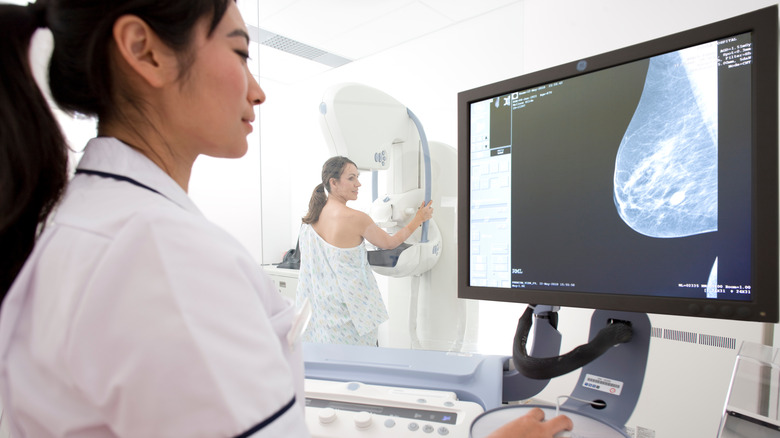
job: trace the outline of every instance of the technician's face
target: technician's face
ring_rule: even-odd
[[[170,122],[177,124],[180,132],[184,132],[194,153],[218,157],[233,158],[243,156],[247,150],[246,136],[252,131],[251,122],[255,119],[254,106],[266,100],[263,91],[250,72],[247,64],[249,40],[245,24],[235,3],[230,0],[226,13],[211,35],[207,35],[208,20],[203,20],[196,32],[195,44],[195,60],[182,86],[177,107],[179,111]]]
[[[345,167],[339,179],[336,183],[336,190],[339,195],[348,200],[356,200],[358,196],[358,189],[361,185],[358,179],[359,173],[355,165],[348,163]]]

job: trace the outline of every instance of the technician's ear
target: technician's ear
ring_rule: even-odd
[[[113,37],[116,44],[119,56],[125,63],[151,86],[157,88],[165,84],[172,76],[171,69],[177,69],[175,54],[158,38],[145,21],[134,15],[125,15],[116,20],[113,29]],[[175,71],[173,77],[177,77]]]

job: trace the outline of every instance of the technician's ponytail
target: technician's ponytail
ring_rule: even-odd
[[[67,145],[61,130],[47,102],[33,77],[28,56],[32,36],[38,27],[44,27],[46,23],[46,10],[43,0],[26,7],[6,4],[0,5],[0,119],[0,253],[0,300],[3,298],[32,250],[39,228],[57,203],[67,182]]]
[[[309,204],[309,209],[306,215],[302,218],[302,222],[306,224],[312,224],[318,221],[322,210],[326,203],[327,199],[326,191],[330,194],[330,178],[339,179],[348,163],[356,166],[352,160],[342,156],[335,156],[328,159],[323,165],[321,174],[322,182],[316,186],[312,194]]]

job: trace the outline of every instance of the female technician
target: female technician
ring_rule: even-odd
[[[11,437],[305,437],[300,349],[287,339],[295,313],[236,240],[204,218],[186,194],[190,173],[196,156],[239,157],[245,153],[255,107],[266,99],[247,67],[248,33],[233,0],[41,0],[27,7],[0,5],[0,216],[0,293],[4,294],[0,316],[0,394],[5,418],[11,420]],[[89,142],[74,176],[69,180],[66,142],[31,73],[27,54],[32,33],[39,27],[49,27],[55,39],[48,78],[52,96],[61,109],[98,118],[98,137]],[[533,427],[553,427],[532,419]]]
[[[191,170],[196,156],[241,157],[246,151],[254,109],[266,97],[247,68],[248,32],[233,0],[140,1],[65,0],[37,3],[26,8],[4,5],[0,11],[2,82],[1,201],[2,292],[6,292],[0,315],[0,386],[4,412],[12,421],[11,437],[190,437],[269,436],[304,436],[301,358],[285,338],[292,322],[293,308],[281,298],[240,244],[204,218],[186,194]],[[89,142],[72,180],[67,184],[67,149],[60,130],[30,74],[26,52],[34,29],[46,26],[53,32],[54,45],[49,74],[52,95],[62,109],[98,117],[98,137]]]

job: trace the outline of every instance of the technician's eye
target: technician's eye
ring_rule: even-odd
[[[243,51],[239,50],[235,50],[235,53],[239,55],[244,61],[247,61],[251,59],[248,53],[248,52]]]

